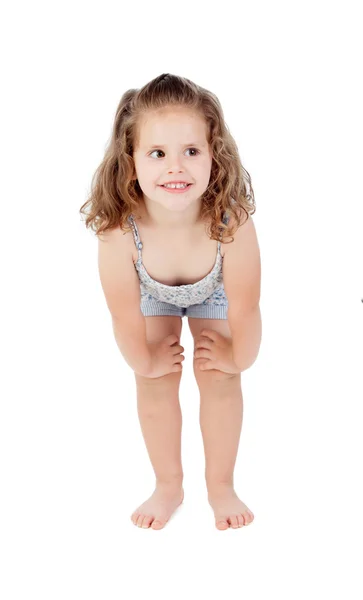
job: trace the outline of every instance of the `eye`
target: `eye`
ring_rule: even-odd
[[[155,150],[149,154],[149,156],[153,156],[151,155],[154,154],[156,152],[164,152],[161,150]]]
[[[196,155],[195,156],[201,153],[200,152],[198,149],[194,148],[188,148],[188,150],[192,150],[196,152]]]
[[[186,150],[193,150],[196,154],[191,156],[196,156],[201,153],[200,152],[198,149],[194,148],[189,148]],[[160,152],[164,154],[163,150],[157,149],[155,150],[148,155],[151,156],[156,152]]]

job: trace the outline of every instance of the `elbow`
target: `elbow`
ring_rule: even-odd
[[[260,309],[258,305],[253,311],[238,320],[231,323],[234,362],[240,370],[242,372],[250,368],[255,362],[258,356],[261,344],[262,336],[262,322]]]

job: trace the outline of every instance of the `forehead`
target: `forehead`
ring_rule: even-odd
[[[205,143],[207,130],[205,119],[194,110],[183,108],[170,108],[146,113],[141,117],[139,125],[139,144],[141,148],[153,144],[167,145],[176,142],[181,144],[193,142]]]

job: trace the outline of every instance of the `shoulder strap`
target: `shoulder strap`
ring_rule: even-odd
[[[132,215],[131,214],[128,218],[128,219],[132,227],[133,234],[135,242],[135,244],[138,250],[138,256],[140,260],[142,258],[141,254],[141,250],[143,246],[142,242],[141,242],[137,226]]]

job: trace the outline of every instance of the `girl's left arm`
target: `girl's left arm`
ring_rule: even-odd
[[[228,249],[225,254],[223,266],[223,279],[225,291],[228,299],[228,321],[232,336],[233,359],[236,365],[243,371],[249,368],[257,358],[261,342],[262,332],[261,312],[259,307],[261,283],[261,262],[260,253],[254,221],[251,216],[238,228],[234,235],[234,241],[228,245]]]
[[[262,328],[261,313],[259,304],[247,313],[229,315],[228,318],[232,336],[232,350],[233,360],[241,372],[247,370],[255,361],[258,355],[261,342],[262,332]]]

